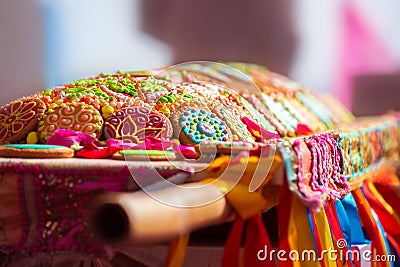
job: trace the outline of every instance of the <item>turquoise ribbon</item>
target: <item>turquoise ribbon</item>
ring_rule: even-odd
[[[355,201],[352,195],[353,194],[347,194],[344,198],[340,200],[342,204],[348,219],[348,224],[352,226],[347,229],[348,236],[349,235],[350,236],[350,240],[349,244],[352,245],[370,244],[372,242],[366,238],[362,229],[362,228],[358,211]],[[339,221],[344,219],[339,217]],[[343,222],[344,226],[346,223],[344,220]],[[342,225],[342,221],[340,224]]]
[[[314,234],[312,235],[313,239],[315,248],[318,248],[316,241],[315,235],[314,232],[315,234],[315,229],[312,216],[310,209],[307,208],[306,210],[309,223],[310,228],[312,233]]]
[[[343,236],[347,242],[348,246],[348,249],[351,249],[351,225],[345,209],[342,202],[339,200],[335,200],[334,203],[336,211],[336,213],[338,217],[339,224],[343,234]]]

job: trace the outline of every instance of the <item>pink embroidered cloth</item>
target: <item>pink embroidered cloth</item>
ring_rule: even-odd
[[[9,255],[32,253],[37,255],[49,252],[54,256],[58,253],[77,253],[81,255],[100,255],[103,251],[102,245],[94,239],[88,224],[88,212],[96,196],[106,191],[135,191],[140,188],[132,177],[132,173],[138,179],[147,179],[151,182],[156,172],[166,179],[179,172],[191,172],[196,165],[183,162],[175,162],[179,168],[168,162],[129,162],[129,168],[125,161],[102,159],[98,160],[77,158],[67,159],[22,159],[0,158],[0,258],[8,255],[9,261],[13,256]]]

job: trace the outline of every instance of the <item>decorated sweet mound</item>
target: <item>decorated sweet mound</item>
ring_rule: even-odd
[[[326,131],[352,121],[350,113],[342,106],[336,107],[334,111],[326,109],[322,101],[310,92],[287,78],[256,65],[240,63],[229,63],[243,73],[232,71],[232,67],[213,65],[208,66],[191,64],[181,66],[161,72],[157,71],[107,74],[103,74],[86,78],[45,90],[27,98],[15,101],[0,108],[0,143],[25,143],[34,144],[38,142],[46,144],[56,130],[71,130],[88,134],[102,141],[113,139],[139,144],[145,142],[146,138],[152,137],[162,140],[176,139],[184,145],[197,145],[204,140],[226,142],[240,141],[249,142],[261,141],[260,132],[277,133],[282,137],[291,137]]]
[[[97,75],[52,88],[0,107],[0,185],[0,259],[6,258],[6,265],[26,261],[29,266],[47,265],[56,261],[65,266],[76,260],[76,266],[115,262],[110,265],[120,266],[119,260],[105,255],[104,244],[133,245],[163,244],[180,235],[236,218],[224,252],[223,266],[256,266],[252,257],[238,257],[241,245],[246,255],[254,255],[269,242],[260,214],[276,206],[278,210],[277,224],[284,234],[273,240],[275,244],[286,244],[288,249],[304,248],[305,240],[309,249],[320,250],[334,248],[331,241],[341,240],[350,229],[342,229],[337,219],[347,218],[345,207],[352,209],[347,216],[364,215],[350,228],[359,227],[358,231],[382,255],[386,255],[383,232],[377,226],[382,218],[384,230],[399,243],[397,214],[400,201],[397,193],[399,184],[397,164],[400,158],[400,125],[397,113],[355,120],[351,113],[333,98],[322,98],[287,78],[256,65],[240,63],[218,64],[203,64],[189,63],[171,69]],[[186,235],[172,242],[168,260],[177,255],[183,259]],[[201,188],[200,192],[183,193],[177,189]],[[351,249],[358,249],[358,240],[349,242]],[[243,234],[246,227],[244,245],[238,233]],[[92,215],[103,215],[93,218],[94,223],[87,220]],[[370,208],[375,206],[377,214],[373,215]],[[204,161],[187,159],[196,159],[204,155]],[[93,159],[78,159],[69,157],[84,157]],[[179,266],[176,262],[165,266]],[[164,187],[166,178],[170,186]],[[154,196],[163,197],[156,202]]]

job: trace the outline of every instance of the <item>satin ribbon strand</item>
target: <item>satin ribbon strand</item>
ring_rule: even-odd
[[[372,241],[372,251],[376,251],[377,255],[383,255],[387,256],[388,254],[384,242],[382,235],[380,232],[377,224],[374,217],[371,212],[371,207],[365,197],[360,187],[352,191],[357,207],[359,211],[360,218],[369,236]],[[373,262],[378,265],[384,267],[389,267],[391,263],[387,262]],[[376,255],[372,255],[373,258]]]
[[[178,267],[183,265],[184,260],[186,252],[186,249],[190,238],[190,234],[188,234],[180,236],[172,241],[171,241],[168,252],[165,267]]]

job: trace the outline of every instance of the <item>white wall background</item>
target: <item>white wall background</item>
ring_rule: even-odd
[[[46,69],[48,85],[51,86],[101,72],[114,72],[118,70],[139,70],[170,64],[171,58],[168,47],[140,31],[139,1],[123,0],[67,0],[45,1],[41,2],[46,14],[48,26],[47,30],[48,36],[46,43],[47,47],[46,51],[48,60]]]
[[[1,0],[0,8],[0,104],[4,104],[23,95],[28,95],[45,87],[52,86],[101,72],[112,72],[118,70],[135,70],[162,66],[172,63],[172,58],[168,46],[140,31],[139,0]],[[307,87],[326,92],[334,92],[333,82],[337,56],[340,2],[352,0],[294,0],[296,4],[296,24],[300,38],[298,54],[290,76]],[[393,57],[400,63],[400,32],[398,28],[400,21],[398,14],[400,7],[400,1],[396,0],[377,1],[373,0],[355,0],[369,17],[374,26],[393,52]]]

